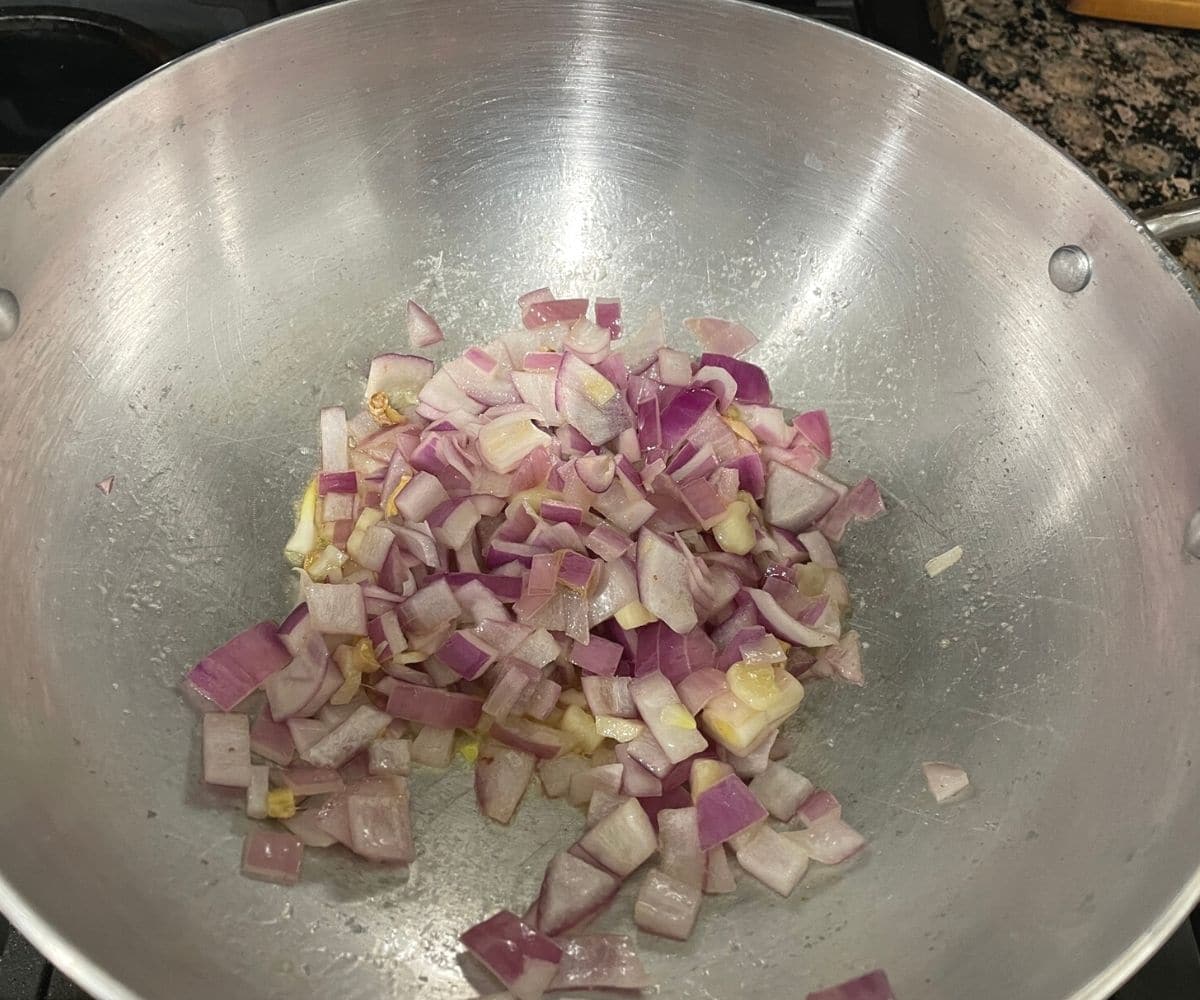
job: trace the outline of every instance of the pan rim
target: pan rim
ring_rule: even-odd
[[[1144,237],[1160,268],[1176,280],[1195,306],[1200,310],[1200,290],[1180,263],[1146,228],[1139,218],[1076,159],[993,101],[937,68],[852,32],[753,0],[703,0],[711,10],[740,12],[752,17],[772,17],[798,25],[802,30],[829,32],[843,40],[889,57],[973,102],[988,115],[998,113],[1052,151],[1080,179],[1101,193]],[[108,972],[102,961],[85,952],[42,917],[0,868],[0,910],[46,959],[97,1000],[158,1000],[128,987]],[[328,17],[335,8],[374,5],[382,0],[338,0],[258,24],[217,40],[166,63],[112,95],[73,122],[20,166],[0,187],[0,199],[13,196],[15,185],[84,125],[103,116],[125,101],[137,99],[142,89],[154,81],[211,52],[243,44],[245,37],[268,32],[285,22]],[[1123,985],[1156,953],[1200,902],[1200,858],[1195,859],[1192,872],[1160,915],[1084,984],[1061,1000],[1104,1000]]]

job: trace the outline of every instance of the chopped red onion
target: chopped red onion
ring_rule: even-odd
[[[358,492],[358,476],[353,470],[344,472],[320,473],[318,477],[318,495],[323,496],[332,493],[345,493],[354,494]]]
[[[479,678],[495,661],[497,654],[471,631],[467,629],[460,629],[450,635],[437,651],[438,659],[453,670],[464,679],[473,680]]]
[[[679,699],[674,688],[662,673],[656,672],[633,679],[631,692],[641,717],[671,763],[676,764],[704,750],[708,741],[700,734],[694,718]]]
[[[534,329],[556,323],[572,323],[585,315],[588,305],[588,299],[540,299],[523,306],[522,319],[526,328]]]
[[[706,851],[759,824],[768,817],[767,811],[740,778],[731,773],[704,790],[696,798],[701,848]]]
[[[639,889],[634,908],[634,918],[637,925],[643,930],[665,937],[681,941],[687,940],[691,933],[698,915],[702,897],[700,889],[670,876],[656,868],[648,872]]]
[[[839,985],[807,994],[806,1000],[896,1000],[885,973],[881,970],[875,970],[865,975],[845,982]]]
[[[427,359],[411,355],[385,354],[376,357],[371,363],[366,389],[367,399],[381,392],[386,394],[394,407],[408,402],[408,397],[415,396],[434,373],[434,364]]]
[[[771,524],[793,531],[800,531],[814,523],[831,509],[838,500],[836,492],[810,476],[777,462],[768,462],[763,513]]]
[[[641,990],[652,984],[635,950],[632,939],[626,936],[603,934],[567,938],[559,942],[563,950],[563,957],[557,973],[549,988],[553,990],[609,989],[614,990]]]
[[[698,623],[693,599],[689,590],[678,585],[687,577],[687,563],[676,547],[648,528],[644,528],[638,535],[637,550],[637,580],[642,603],[649,611],[677,633],[689,633]]]
[[[630,691],[631,677],[582,676],[581,683],[588,706],[594,716],[604,715],[630,719],[635,718],[637,714],[637,708]]]
[[[286,724],[274,721],[268,711],[264,709],[259,713],[250,729],[250,748],[253,753],[281,766],[289,764],[295,753],[295,745],[290,732]]]
[[[770,594],[763,590],[747,588],[743,591],[753,602],[764,625],[777,636],[788,642],[809,647],[835,646],[837,640],[826,633],[804,625],[787,613]]]
[[[345,800],[350,839],[349,847],[358,855],[372,861],[408,865],[415,859],[415,850],[411,827],[408,784],[404,777],[369,778],[348,791]]]
[[[372,742],[368,748],[368,773],[373,776],[395,775],[404,776],[409,775],[411,764],[411,743],[408,739],[396,738],[382,738]]]
[[[341,791],[345,788],[343,778],[337,770],[327,767],[295,766],[275,771],[278,781],[281,786],[290,790],[297,796],[307,796]]]
[[[619,795],[623,779],[623,768],[620,763],[590,767],[575,773],[571,776],[569,787],[569,798],[573,805],[586,806],[597,791],[604,791],[613,795]]]
[[[830,458],[832,454],[832,436],[828,416],[825,410],[815,410],[802,413],[796,416],[793,421],[793,425],[797,432],[826,458]]]
[[[859,852],[866,844],[865,838],[842,820],[831,815],[826,815],[807,829],[790,831],[785,835],[793,840],[813,859],[823,864],[832,865],[839,864]]]
[[[615,749],[617,760],[622,766],[622,777],[621,794],[640,798],[662,796],[663,786],[661,780],[631,757],[626,745],[620,743]]]
[[[548,759],[561,755],[570,745],[570,738],[559,730],[527,719],[511,717],[503,722],[495,722],[489,732],[494,739],[516,749],[529,753],[539,759]]]
[[[659,867],[665,874],[686,884],[700,888],[704,885],[707,866],[705,853],[700,849],[698,818],[696,807],[660,810],[657,817],[660,859]]]
[[[323,584],[316,583],[305,586],[305,597],[311,621],[316,630],[324,634],[351,635],[365,635],[367,630],[366,615],[362,588],[355,584]]]
[[[538,761],[537,772],[546,798],[557,798],[565,796],[570,789],[574,775],[590,770],[591,766],[588,760],[576,754],[568,754],[555,758]]]
[[[825,818],[840,819],[842,815],[842,811],[840,803],[834,795],[826,790],[817,790],[805,799],[797,811],[794,818],[798,819],[807,827],[812,827]]]
[[[293,816],[285,818],[280,821],[304,846],[323,848],[331,846],[339,842],[337,837],[332,836],[319,826],[316,819],[319,808],[299,811]]]
[[[706,350],[735,357],[750,349],[758,343],[758,339],[750,330],[738,323],[713,317],[688,318],[683,324],[697,339]]]
[[[448,767],[453,757],[455,731],[453,727],[447,728],[431,725],[424,725],[413,740],[410,749],[410,762],[440,769]]]
[[[209,712],[203,716],[202,725],[203,765],[203,780],[210,784],[245,788],[250,784],[251,776],[250,738],[249,718],[243,714]]]
[[[764,824],[746,841],[738,845],[736,855],[739,863],[746,872],[783,897],[789,896],[801,880],[808,867],[809,857],[800,846]]]
[[[969,779],[965,771],[956,765],[941,762],[931,761],[922,764],[922,770],[929,790],[939,804],[948,801],[969,787]]]
[[[676,686],[678,695],[689,712],[696,716],[717,695],[728,690],[725,674],[721,671],[710,667],[696,669],[683,678]]]
[[[212,701],[223,711],[227,712],[233,709],[269,678],[289,663],[288,651],[277,638],[277,629],[273,622],[262,622],[246,630],[213,651],[197,663],[187,675],[187,683],[202,696]]]
[[[516,1000],[539,1000],[554,979],[563,955],[562,949],[548,937],[540,933],[509,911],[504,910],[464,932],[459,939],[507,988]]]
[[[777,762],[770,762],[764,771],[750,782],[750,789],[773,817],[785,821],[792,819],[815,791],[811,781],[804,776]]]
[[[322,409],[320,415],[321,471],[327,473],[342,472],[350,469],[348,432],[346,415],[344,407],[327,407]]]
[[[407,313],[408,333],[410,344],[417,349],[424,348],[440,342],[444,339],[443,331],[433,317],[414,301],[410,299],[407,304]]]
[[[611,676],[615,676],[624,649],[618,644],[598,636],[591,636],[590,641],[585,645],[577,642],[573,644],[570,656],[572,662],[582,670],[592,674]]]
[[[421,724],[451,728],[473,729],[479,722],[482,712],[482,699],[468,694],[426,688],[402,683],[392,693],[388,700],[387,711],[392,716]]]
[[[599,446],[607,443],[633,424],[633,419],[623,396],[614,385],[594,368],[573,354],[567,353],[564,358],[558,374],[556,401],[559,411],[568,423],[592,446]]]
[[[253,764],[250,767],[250,777],[246,789],[246,803],[245,810],[248,817],[254,819],[265,819],[268,815],[268,797],[270,777],[270,769],[267,765]]]
[[[736,885],[732,870],[729,865],[726,849],[723,845],[719,845],[705,852],[706,866],[705,880],[703,890],[707,894],[725,894],[735,891]]]
[[[636,799],[630,798],[624,801],[580,838],[580,846],[592,857],[610,871],[622,878],[630,874],[654,853],[657,846],[655,831],[643,808]]]
[[[271,831],[259,828],[247,834],[244,842],[241,871],[244,875],[257,880],[289,885],[296,884],[299,880],[303,857],[303,845],[293,834]]]
[[[311,747],[301,753],[303,759],[316,767],[339,768],[361,751],[387,727],[392,720],[390,715],[369,705],[362,705],[354,709],[352,714]]]
[[[495,740],[487,740],[480,749],[475,768],[475,786],[476,796],[481,812],[490,819],[507,824],[511,819],[532,778],[536,759],[533,754],[503,744]]]
[[[619,337],[621,332],[621,304],[618,299],[608,298],[597,298],[594,303],[595,322],[598,326],[606,328],[613,337]]]
[[[547,867],[537,902],[536,926],[542,933],[556,937],[572,930],[594,916],[611,902],[620,886],[620,880],[611,874],[569,853],[561,852],[555,856]]]
[[[331,727],[321,720],[302,718],[289,718],[286,724],[297,752],[302,754],[316,744],[330,731]]]

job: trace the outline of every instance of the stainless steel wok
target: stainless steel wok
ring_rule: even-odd
[[[882,965],[905,1000],[1106,997],[1165,937],[1200,894],[1200,569],[1183,551],[1184,528],[1200,499],[1200,310],[1167,253],[1081,170],[1007,116],[931,70],[833,30],[730,0],[510,0],[466,2],[359,0],[271,24],[174,64],[111,101],[39,155],[0,192],[0,329],[16,332],[0,346],[0,637],[0,906],[64,971],[102,999],[465,997],[456,932],[494,909],[530,899],[547,859],[581,824],[574,812],[531,795],[508,830],[478,818],[465,769],[422,776],[415,794],[419,858],[407,877],[314,851],[295,890],[248,882],[237,874],[243,817],[198,782],[198,728],[175,683],[196,657],[248,622],[287,611],[292,586],[280,555],[294,498],[314,463],[316,406],[357,399],[367,358],[403,341],[402,303],[417,296],[453,331],[446,353],[501,331],[527,287],[621,296],[633,315],[660,302],[674,322],[698,310],[741,318],[763,337],[757,352],[789,405],[827,405],[840,432],[840,468],[877,475],[893,513],[854,534],[846,550],[868,647],[866,689],[815,686],[796,727],[795,765],[838,794],[873,846],[857,865],[815,873],[785,902],[746,880],[735,896],[710,899],[691,943],[640,942],[664,997],[794,996]],[[975,783],[966,802],[935,808],[918,769],[930,757],[962,763]],[[1049,259],[1064,244],[1090,257],[1091,282],[1072,294],[1050,281]],[[958,543],[963,561],[931,580],[923,562]],[[630,926],[627,900],[602,926]],[[110,497],[92,485],[115,474]]]

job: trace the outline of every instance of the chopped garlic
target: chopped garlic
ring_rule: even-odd
[[[303,496],[299,507],[295,529],[285,546],[285,557],[292,566],[302,566],[309,554],[315,550],[319,542],[316,521],[317,481],[315,477],[309,484]]]
[[[660,710],[660,721],[664,724],[683,729],[696,730],[697,726],[694,716],[680,703],[673,703],[665,706]]]
[[[738,661],[730,667],[726,675],[730,690],[737,698],[753,709],[763,711],[769,708],[779,693],[775,678],[775,669],[768,663],[754,664],[744,661]]]
[[[743,500],[736,500],[728,506],[724,519],[712,528],[714,537],[722,550],[737,555],[746,555],[752,550],[755,543],[755,531],[748,518],[748,506]]]
[[[268,792],[267,797],[267,813],[269,817],[279,819],[287,819],[293,817],[296,813],[296,808],[294,794],[290,789],[275,789]]]
[[[925,571],[931,579],[955,565],[963,556],[963,549],[957,545],[947,551],[927,561],[925,565]]]
[[[624,630],[631,630],[658,620],[657,616],[652,613],[639,601],[633,601],[619,609],[614,616],[617,622]]]

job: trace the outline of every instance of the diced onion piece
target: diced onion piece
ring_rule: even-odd
[[[369,705],[356,707],[349,717],[301,755],[309,763],[320,767],[339,768],[368,746],[393,721],[390,715]]]
[[[246,803],[245,810],[248,817],[254,819],[266,819],[268,814],[268,799],[270,769],[267,765],[254,764],[250,765],[250,776],[246,791]]]
[[[590,769],[591,763],[581,755],[567,754],[557,758],[542,760],[537,764],[537,773],[542,785],[544,794],[549,798],[556,798],[564,796],[568,793],[574,776]]]
[[[444,728],[432,725],[424,725],[413,741],[410,748],[411,763],[438,768],[447,768],[453,757],[455,733],[454,727]]]
[[[706,870],[703,891],[707,894],[725,894],[735,891],[736,885],[732,870],[729,864],[726,848],[721,844],[706,852]]]
[[[409,299],[406,309],[409,341],[413,348],[418,349],[431,346],[442,341],[444,337],[442,329],[429,313],[414,301]]]
[[[764,824],[746,841],[738,846],[736,854],[739,863],[746,872],[776,892],[785,897],[789,896],[806,872],[809,862],[808,856],[800,846]]]
[[[241,871],[244,875],[257,880],[289,885],[296,884],[299,880],[303,857],[303,845],[293,834],[257,829],[247,834],[244,842]]]
[[[700,847],[698,815],[695,807],[661,810],[657,818],[659,839],[660,867],[665,874],[691,886],[703,888],[707,866],[705,853]]]
[[[930,578],[935,577],[955,565],[964,555],[962,546],[956,545],[945,552],[925,562],[925,571]]]
[[[676,764],[704,750],[708,742],[698,730],[695,719],[678,698],[674,688],[660,671],[633,679],[630,690],[642,718],[670,761]]]
[[[554,979],[563,955],[562,949],[546,935],[540,933],[509,911],[504,910],[464,932],[459,939],[504,985],[516,1000],[539,1000]]]
[[[876,970],[833,987],[809,993],[805,1000],[896,1000],[885,973],[881,970]]]
[[[536,427],[527,415],[515,413],[497,418],[480,428],[478,441],[480,456],[488,466],[496,472],[505,473],[514,471],[528,455],[536,449],[548,445],[552,440],[549,435]]]
[[[676,547],[654,531],[644,528],[639,533],[637,547],[637,577],[641,603],[645,609],[677,633],[684,634],[696,627],[697,619],[694,601],[688,588],[679,584],[687,579],[688,567],[685,558]]]
[[[827,817],[836,819],[840,819],[842,815],[841,804],[833,794],[825,790],[817,790],[808,797],[799,808],[795,815],[805,826],[812,827]]]
[[[202,726],[203,762],[203,780],[209,784],[246,788],[251,782],[252,772],[251,767],[249,718],[243,714],[209,712],[203,716]]]
[[[813,783],[806,777],[777,762],[770,762],[764,771],[750,782],[749,788],[775,819],[787,821],[792,819],[805,801],[814,793]]]
[[[322,634],[365,635],[367,630],[366,614],[362,588],[355,584],[343,583],[339,584],[309,584],[305,592],[305,598],[313,625]]]
[[[411,765],[411,740],[386,738],[373,741],[368,748],[368,773],[374,776],[387,775],[408,776]]]
[[[783,835],[792,839],[813,859],[823,864],[832,865],[839,864],[859,852],[866,844],[865,838],[841,819],[830,816],[819,821],[807,829],[790,831]]]
[[[738,356],[758,344],[758,339],[750,330],[738,323],[714,317],[687,318],[683,324],[696,338],[705,350],[734,357]]]
[[[274,622],[262,622],[246,630],[213,651],[188,672],[186,682],[191,688],[226,712],[232,710],[269,678],[289,663],[288,651],[279,640]]]
[[[643,808],[636,799],[631,798],[624,801],[582,836],[579,843],[581,847],[607,869],[622,878],[630,874],[654,853],[657,843],[655,832]]]
[[[947,801],[965,790],[969,785],[969,779],[964,769],[955,765],[934,761],[922,763],[922,770],[929,790],[939,804]]]
[[[475,786],[476,796],[481,812],[495,822],[506,823],[510,821],[526,790],[532,777],[536,760],[533,754],[507,746],[495,740],[489,740],[481,747],[475,766]]]
[[[556,937],[572,930],[593,916],[610,903],[620,886],[620,880],[611,874],[567,852],[561,852],[553,858],[547,868],[537,902],[537,927],[542,933]]]
[[[409,809],[409,794],[407,781],[404,777],[368,778],[355,789],[349,790],[345,800],[350,839],[349,847],[357,854],[372,861],[408,865],[416,858]]]
[[[702,897],[700,889],[670,876],[656,868],[648,872],[639,890],[634,908],[634,920],[642,930],[679,941],[687,940],[691,933],[698,915]]]
[[[706,851],[761,823],[768,815],[767,811],[739,777],[729,774],[701,792],[695,797],[701,849]]]

